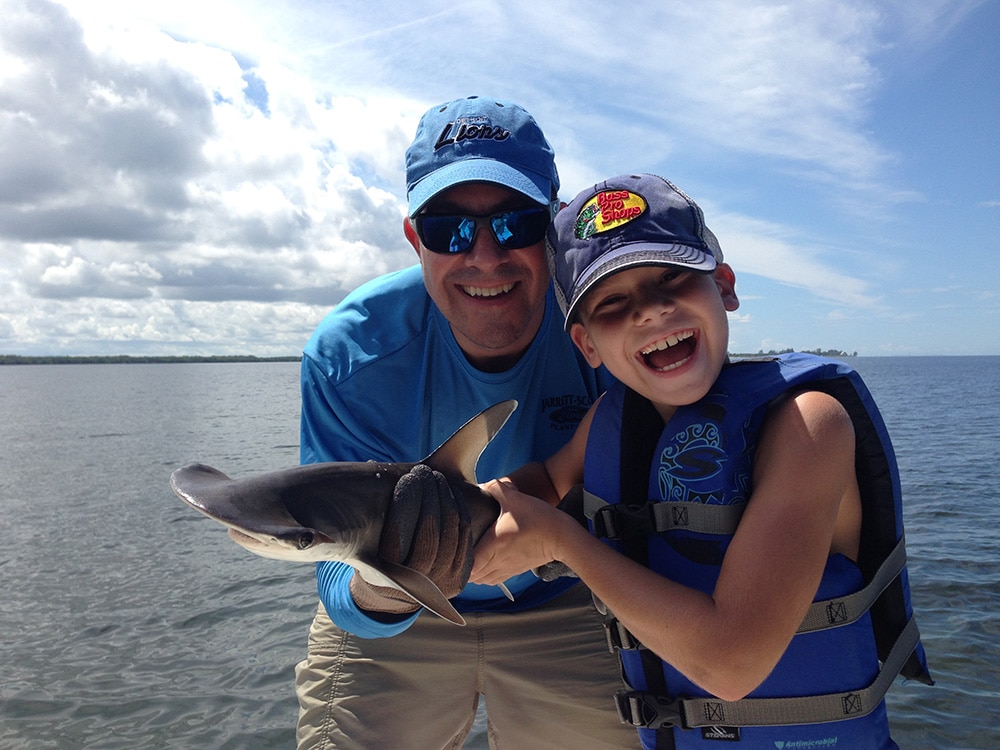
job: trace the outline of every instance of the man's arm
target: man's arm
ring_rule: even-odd
[[[389,461],[389,457],[376,455],[372,447],[366,446],[347,429],[344,419],[338,415],[345,407],[340,403],[321,370],[309,356],[304,356],[300,375],[302,406],[300,437],[300,451],[302,464],[332,461],[380,459]],[[408,613],[395,616],[373,615],[360,608],[351,593],[355,570],[344,562],[324,561],[316,564],[317,593],[331,620],[342,629],[363,638],[390,637],[406,630],[419,615],[419,608],[410,609]]]

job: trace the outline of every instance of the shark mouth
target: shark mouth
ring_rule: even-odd
[[[661,372],[668,372],[681,366],[688,361],[693,354],[697,344],[694,332],[689,330],[673,334],[650,345],[641,350],[639,354],[649,368]]]
[[[316,540],[316,535],[308,530],[304,530],[292,537],[286,538],[274,535],[248,533],[244,530],[229,526],[228,532],[231,539],[243,547],[253,549],[261,547],[271,547],[275,548],[286,547],[299,550],[306,550],[313,546]]]
[[[265,544],[261,540],[254,536],[244,533],[243,531],[230,526],[228,529],[228,534],[233,540],[242,545],[245,544]]]
[[[515,283],[508,283],[499,286],[489,287],[465,286],[461,286],[462,291],[469,296],[474,297],[484,297],[486,298],[499,296],[508,293],[514,289]]]

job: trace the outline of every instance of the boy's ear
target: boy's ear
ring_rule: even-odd
[[[580,322],[576,322],[571,325],[570,334],[571,339],[583,355],[590,366],[595,369],[602,364],[602,360],[593,344],[585,327]]]
[[[730,312],[737,310],[739,306],[739,301],[735,289],[735,273],[731,267],[725,263],[719,263],[713,273],[713,277],[719,290],[725,309]]]

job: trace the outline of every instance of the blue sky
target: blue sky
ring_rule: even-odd
[[[830,348],[867,355],[1000,354],[1000,44],[1000,0],[813,0],[806,2],[712,0],[621,5],[575,0],[305,2],[274,0],[66,0],[0,0],[0,341],[0,354],[218,354],[297,355],[316,324],[349,290],[370,277],[416,261],[400,230],[405,209],[403,155],[423,110],[470,93],[516,100],[535,115],[555,149],[566,200],[603,177],[646,171],[670,178],[698,201],[736,272],[741,308],[731,315],[731,351]]]

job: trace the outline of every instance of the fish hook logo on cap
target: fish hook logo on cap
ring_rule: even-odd
[[[582,297],[601,280],[626,268],[651,265],[677,266],[700,272],[711,272],[722,259],[722,252],[716,237],[707,227],[700,207],[680,189],[660,176],[628,174],[612,178],[583,191],[564,209],[558,213],[546,236],[548,258],[558,300],[566,318],[566,330],[572,326]]]
[[[415,138],[406,153],[406,173],[409,216],[414,217],[437,194],[455,185],[466,182],[490,182],[520,192],[539,204],[548,205],[558,192],[559,180],[552,149],[533,117],[519,105],[503,100],[472,96],[443,104],[428,110],[420,120]]]
[[[640,195],[624,190],[608,190],[599,193],[586,202],[580,211],[574,229],[574,233],[577,239],[587,239],[597,233],[611,230],[640,216],[647,209],[647,203]]]

